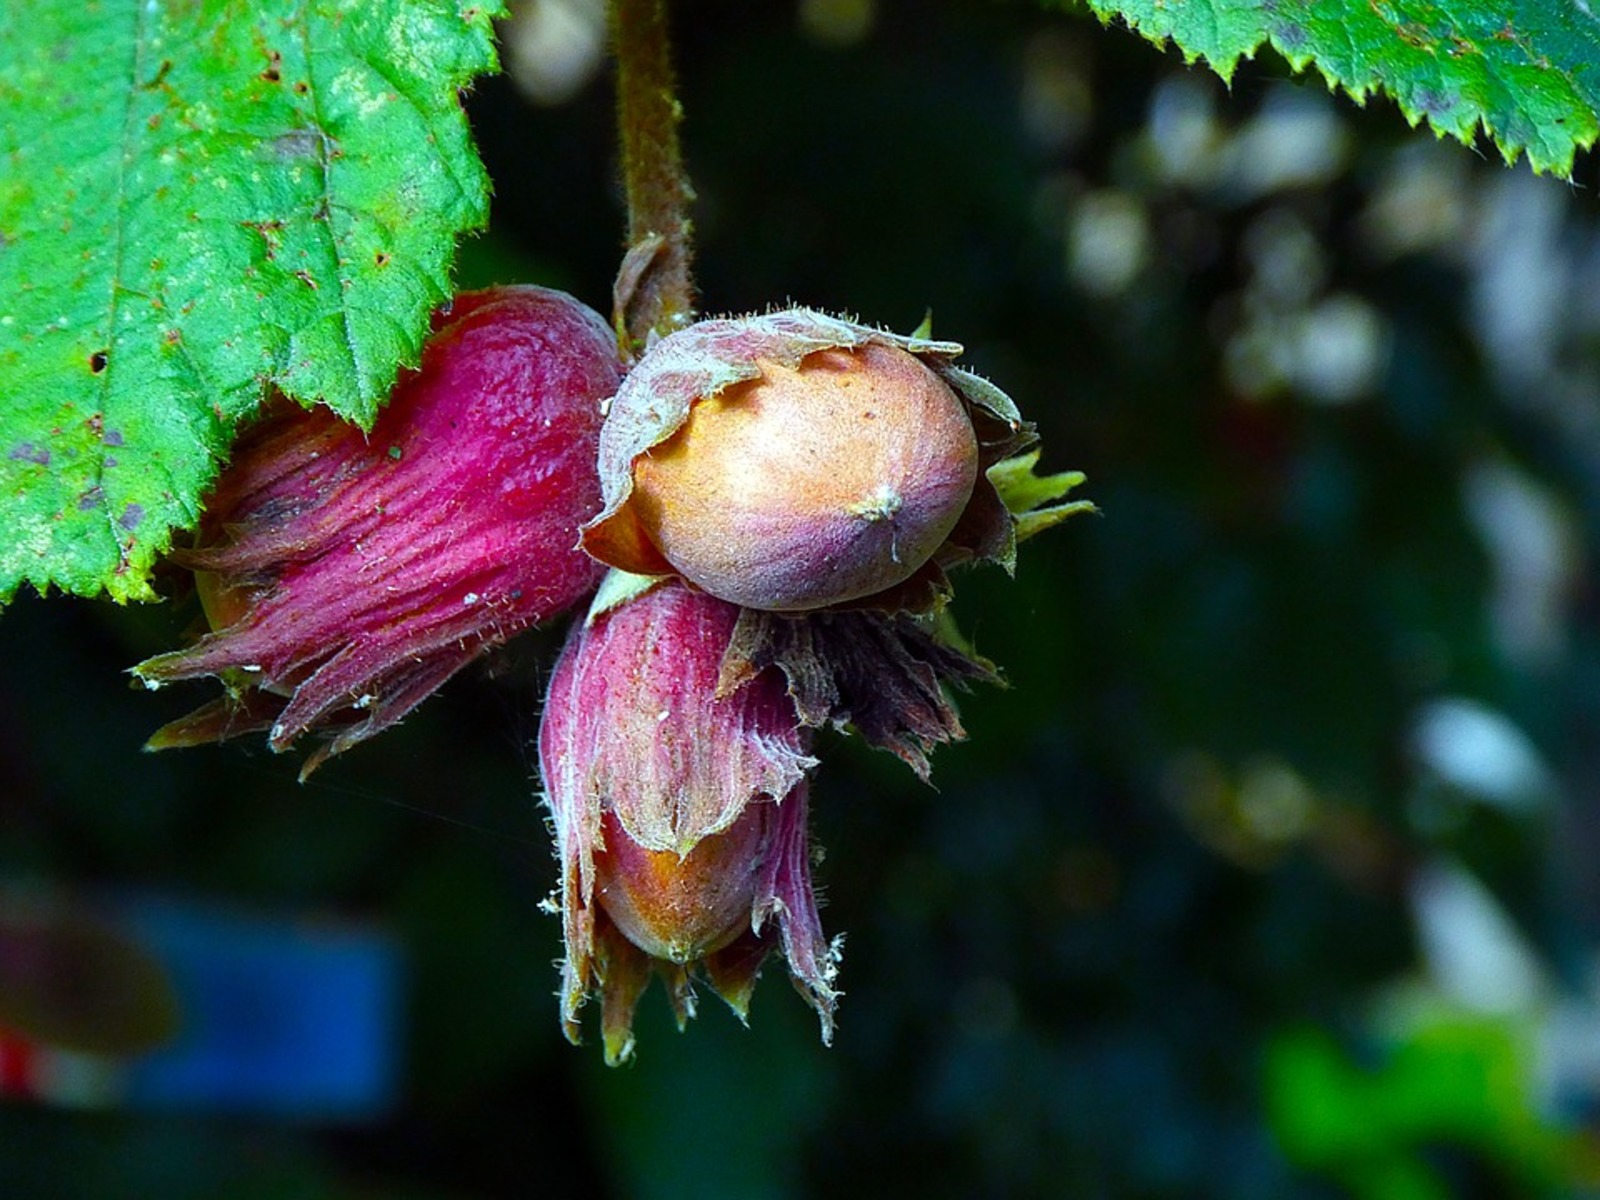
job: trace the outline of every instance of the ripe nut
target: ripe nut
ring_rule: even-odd
[[[141,662],[133,671],[149,687],[208,674],[223,679],[228,695],[157,731],[150,748],[183,746],[265,729],[275,751],[314,729],[334,732],[304,770],[395,723],[464,665],[531,625],[557,616],[590,593],[602,572],[575,545],[578,526],[600,507],[595,461],[601,406],[622,377],[614,336],[599,315],[563,293],[527,285],[464,293],[437,314],[418,369],[404,373],[369,433],[321,409],[304,410],[283,401],[241,439],[209,497],[197,545],[172,557],[195,571],[197,588],[213,630],[190,648]]]
[[[759,968],[771,953],[781,951],[796,985],[819,1014],[825,1039],[831,1035],[837,950],[822,934],[811,878],[806,821],[811,732],[802,726],[780,669],[753,668],[731,683],[722,674],[740,615],[739,607],[667,580],[614,607],[602,607],[574,629],[552,676],[539,735],[540,769],[561,859],[561,886],[550,906],[561,911],[566,951],[561,996],[568,1039],[579,1040],[582,1005],[598,993],[606,1058],[617,1063],[631,1054],[633,1010],[653,974],[662,976],[681,1023],[693,1012],[692,970],[744,1017]]]
[[[1004,392],[952,364],[960,345],[896,335],[799,307],[765,315],[704,321],[660,340],[635,366],[609,406],[599,445],[604,510],[584,527],[582,546],[601,561],[639,575],[678,575],[700,590],[748,608],[793,613],[840,606],[921,611],[933,606],[946,589],[944,569],[972,559],[1013,563],[1017,524],[987,472],[1033,442],[1032,433]]]
[[[598,899],[610,919],[630,942],[652,957],[679,964],[691,963],[725,947],[749,926],[756,898],[773,805],[751,805],[727,830],[701,838],[686,854],[642,847],[627,834],[614,812],[602,815],[601,846],[595,854],[595,872],[603,882]]]
[[[633,503],[640,525],[665,558],[690,583],[724,599],[753,608],[803,610],[852,601],[900,584],[931,557],[952,531],[971,497],[978,469],[978,446],[971,419],[960,397],[916,356],[895,346],[870,342],[857,348],[817,350],[792,367],[758,360],[759,374],[695,405],[678,431],[636,461]]]

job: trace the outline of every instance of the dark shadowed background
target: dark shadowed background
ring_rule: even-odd
[[[250,744],[145,756],[142,739],[211,690],[130,691],[124,668],[179,641],[198,615],[192,602],[137,608],[25,597],[0,619],[0,884],[17,904],[91,902],[113,913],[158,899],[284,928],[356,930],[393,957],[398,1036],[380,1111],[262,1115],[247,1104],[149,1106],[116,1085],[0,1103],[0,1194],[9,1197],[776,1197],[900,1193],[938,1197],[1567,1197],[1600,1187],[1599,601],[1593,567],[1600,513],[1600,232],[1592,160],[1570,187],[1414,130],[1381,100],[1362,110],[1268,59],[1242,66],[1232,85],[1085,16],[980,0],[808,0],[761,5],[686,1],[678,7],[687,158],[698,189],[699,277],[707,312],[749,311],[791,299],[909,331],[926,313],[1040,425],[1048,470],[1083,469],[1103,516],[1075,519],[1026,546],[1015,581],[989,570],[959,581],[957,615],[1011,685],[961,699],[971,741],[939,752],[931,791],[895,760],[830,737],[812,800],[827,928],[846,933],[838,1039],[823,1050],[811,1014],[770,964],[745,1029],[708,994],[687,1034],[676,1034],[659,989],[642,1006],[637,1064],[614,1072],[561,1040],[554,996],[559,924],[537,908],[556,882],[530,745],[559,629],[529,635],[489,671],[467,671],[396,730],[295,783],[297,763]],[[588,5],[571,0],[525,11],[504,39],[512,74],[483,82],[467,102],[497,191],[492,230],[464,250],[462,285],[530,279],[607,308],[622,225],[605,73],[590,74]]]

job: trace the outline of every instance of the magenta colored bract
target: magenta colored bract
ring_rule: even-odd
[[[573,606],[599,582],[597,564],[575,549],[578,526],[600,509],[595,461],[601,402],[614,392],[622,376],[613,334],[599,315],[564,293],[522,285],[463,294],[437,315],[418,370],[405,373],[369,435],[324,411],[283,407],[244,438],[209,499],[200,545],[172,557],[195,570],[215,630],[189,649],[152,658],[133,670],[149,686],[206,675],[221,677],[229,695],[158,731],[151,748],[196,744],[265,728],[275,751],[313,730],[337,731],[307,762],[306,769],[393,724],[484,650]]]
[[[694,966],[742,1018],[761,963],[772,949],[781,949],[797,986],[820,1015],[825,1040],[831,1034],[837,949],[822,934],[810,878],[806,823],[806,776],[815,763],[779,670],[761,669],[719,694],[723,660],[740,613],[737,607],[674,583],[663,584],[573,630],[552,680],[540,735],[541,770],[563,870],[559,895],[567,952],[561,993],[568,1038],[579,1040],[581,1006],[591,991],[600,993],[606,1058],[615,1063],[631,1054],[633,1010],[653,971],[664,978],[681,1025],[694,1011],[689,969]]]

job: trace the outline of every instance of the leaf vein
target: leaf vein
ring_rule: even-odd
[[[336,278],[342,274],[339,249],[339,236],[333,229],[335,212],[343,207],[335,204],[331,160],[328,150],[330,135],[321,100],[322,82],[317,75],[309,21],[302,10],[298,22],[298,30],[309,77],[309,99],[316,128],[321,135],[317,141],[317,156],[322,178],[321,211],[327,218],[319,223],[323,229],[323,237]],[[336,307],[340,324],[341,336],[353,374],[356,392],[364,412],[369,406],[367,374],[350,324],[348,307],[341,298]]]

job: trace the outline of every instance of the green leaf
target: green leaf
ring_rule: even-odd
[[[1201,57],[1226,80],[1240,60],[1268,43],[1298,71],[1310,67],[1361,102],[1378,91],[1393,97],[1413,126],[1425,120],[1441,135],[1449,134],[1470,145],[1481,122],[1509,164],[1525,152],[1534,170],[1570,177],[1575,150],[1591,146],[1600,132],[1600,22],[1583,0],[1462,0],[1451,4],[1420,0],[1194,0],[1086,0],[1103,21],[1118,16],[1153,42],[1173,41],[1190,62]]]
[[[485,223],[487,183],[459,103],[457,90],[494,65],[491,23],[499,4],[426,0],[47,0],[0,6],[0,526],[0,603],[23,583],[124,600],[151,597],[147,573],[177,527],[192,526],[236,424],[255,410],[269,383],[306,404],[322,401],[346,418],[370,424],[402,363],[416,363],[430,308],[447,296],[455,237]]]

